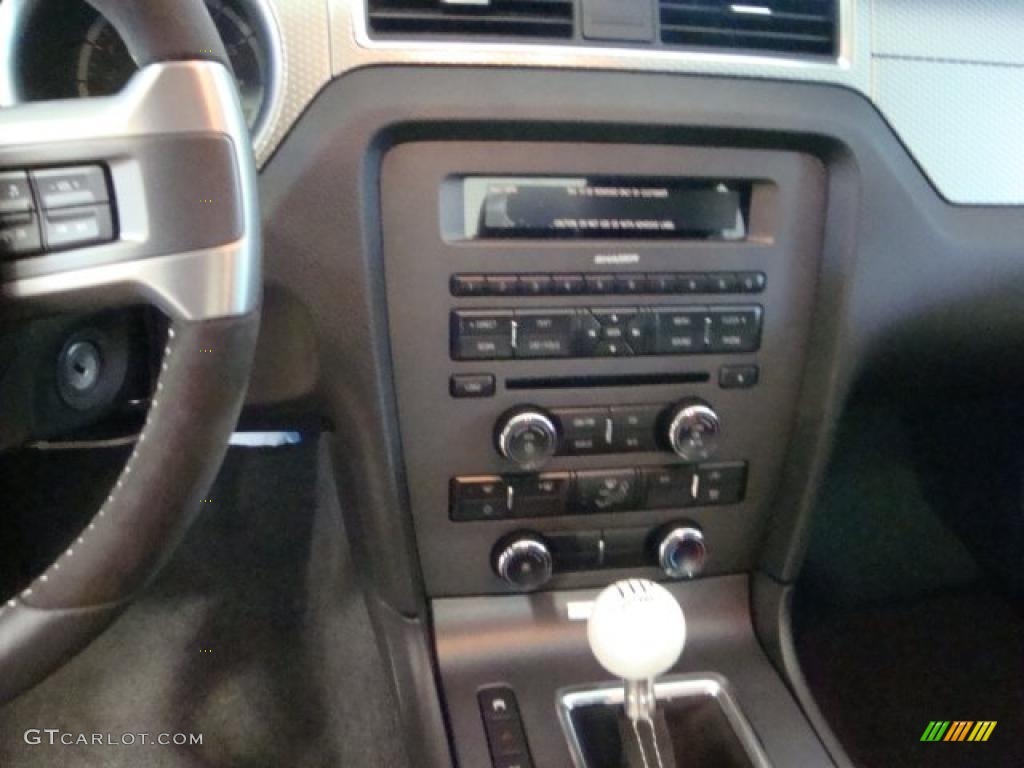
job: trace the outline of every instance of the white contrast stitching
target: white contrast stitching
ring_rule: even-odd
[[[113,502],[119,490],[123,488],[123,479],[130,474],[134,463],[139,453],[139,446],[143,441],[143,437],[150,425],[159,405],[160,397],[154,395],[139,439],[135,447],[113,489],[104,502],[94,519],[78,539],[78,545],[84,545],[89,532],[94,531],[96,527],[96,520],[105,517],[107,509]],[[32,594],[34,586],[38,583],[46,583],[52,573],[58,571],[63,558],[73,556],[73,550],[69,548],[27,588],[21,592],[20,597],[27,598]],[[173,349],[174,331],[171,327],[168,331],[168,340],[165,347],[162,365],[162,371],[168,370],[168,365]],[[19,601],[16,597],[0,608],[0,616],[9,607],[16,607]],[[156,389],[158,393],[163,389],[162,375],[158,380]]]

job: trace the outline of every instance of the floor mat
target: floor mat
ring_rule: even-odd
[[[61,671],[0,711],[0,767],[19,768],[62,766],[108,768],[339,768],[354,767],[405,768],[407,764],[387,677],[377,649],[336,506],[318,500],[317,486],[325,481],[324,458],[313,441],[302,445],[270,450],[232,450],[197,524],[157,582],[102,636]],[[124,741],[124,734],[135,734],[132,745],[49,745],[47,733],[39,734],[41,744],[27,743],[25,731],[57,728],[61,733]],[[142,745],[141,732],[156,740],[162,734],[202,734],[202,745]]]
[[[985,590],[963,590],[910,604],[845,612],[803,628],[797,637],[798,651],[807,682],[833,730],[856,765],[865,768],[1019,768],[1024,765],[1024,620],[1009,603]],[[932,721],[997,721],[987,743],[920,742],[927,726]]]

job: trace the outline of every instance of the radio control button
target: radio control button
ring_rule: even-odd
[[[450,291],[453,296],[468,297],[482,296],[485,295],[485,277],[477,275],[452,275],[450,283]]]
[[[518,294],[519,290],[519,278],[514,275],[492,275],[485,278],[485,294],[491,296],[510,296]]]
[[[611,429],[609,410],[602,408],[580,408],[578,409],[553,409],[553,415],[559,420],[563,440],[561,452],[574,455],[585,455],[607,453],[611,447]]]
[[[455,360],[489,360],[508,359],[512,358],[511,336],[469,336],[458,338],[453,352]]]
[[[586,285],[582,275],[570,274],[558,274],[552,276],[553,288],[553,293],[561,295],[582,295],[586,290]]]
[[[741,365],[721,366],[719,373],[719,384],[722,389],[743,389],[753,387],[758,383],[759,377],[759,369],[757,365]]]
[[[598,274],[594,275],[585,275],[584,277],[587,293],[594,294],[609,294],[614,292],[615,288],[615,276],[610,274]]]
[[[684,310],[664,309],[656,310],[656,335],[655,350],[656,354],[692,354],[704,351],[706,313],[703,308],[688,308]]]
[[[498,311],[455,311],[454,316],[458,332],[462,336],[485,336],[508,335],[511,339],[511,334],[513,314],[511,311],[502,312]]]
[[[637,473],[635,469],[581,471],[575,473],[575,491],[574,505],[580,512],[588,513],[615,512],[637,508],[639,497],[639,486]]]
[[[645,292],[647,288],[647,282],[644,274],[622,274],[615,277],[615,288],[617,293],[624,294],[640,294]]]
[[[620,357],[633,356],[634,352],[630,346],[624,342],[608,340],[602,340],[597,346],[593,353],[593,357]]]
[[[636,354],[647,354],[653,346],[654,336],[653,316],[649,313],[641,313],[630,320],[627,325],[625,339]]]
[[[637,313],[637,308],[633,307],[629,308],[597,308],[591,310],[592,314],[604,328],[615,327],[624,327]]]
[[[515,356],[522,359],[535,358],[563,358],[572,356],[572,335],[557,336],[553,335],[519,335],[516,343]]]
[[[647,275],[647,284],[648,292],[658,294],[670,294],[675,293],[678,280],[677,275],[673,273],[657,273]]]
[[[761,318],[761,307],[729,307],[727,308],[712,308],[709,312],[708,344],[710,352],[754,352],[760,347]]]
[[[580,355],[586,357],[592,356],[598,344],[601,340],[602,329],[601,325],[595,317],[588,311],[584,311],[578,317],[578,329],[577,333],[579,352]]]
[[[519,279],[519,291],[521,295],[530,296],[538,296],[547,295],[553,292],[553,284],[551,276],[547,275],[522,275]]]
[[[688,273],[678,275],[675,287],[675,292],[683,294],[699,294],[709,292],[709,276],[705,274]]]
[[[707,291],[709,293],[734,293],[739,291],[739,280],[737,275],[732,273],[715,273],[709,276]]]
[[[573,323],[576,313],[572,310],[521,310],[514,313],[518,326],[518,335],[546,334],[571,335],[573,330]]]
[[[622,452],[653,451],[657,450],[655,427],[661,409],[657,406],[624,406],[611,408],[612,430],[612,451],[616,453]]]
[[[745,272],[738,275],[739,291],[746,293],[760,293],[766,288],[766,275],[762,272]]]
[[[457,398],[481,398],[490,397],[495,394],[495,376],[490,374],[458,374],[451,376],[449,389],[452,397]]]

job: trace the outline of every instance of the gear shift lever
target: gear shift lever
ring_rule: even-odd
[[[630,579],[616,582],[602,591],[596,600],[588,624],[588,641],[594,655],[606,671],[625,680],[625,713],[635,723],[640,720],[652,722],[657,704],[654,691],[654,680],[672,667],[681,655],[685,644],[686,626],[682,609],[670,592],[657,583],[644,579]]]

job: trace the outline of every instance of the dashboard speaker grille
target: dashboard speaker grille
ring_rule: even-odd
[[[390,35],[477,36],[563,39],[572,37],[574,30],[574,0],[463,0],[369,0],[369,23],[372,32]]]
[[[837,37],[837,0],[768,0],[744,2],[729,2],[725,0],[659,0],[661,40],[666,45],[717,49],[811,55],[835,56]]]

